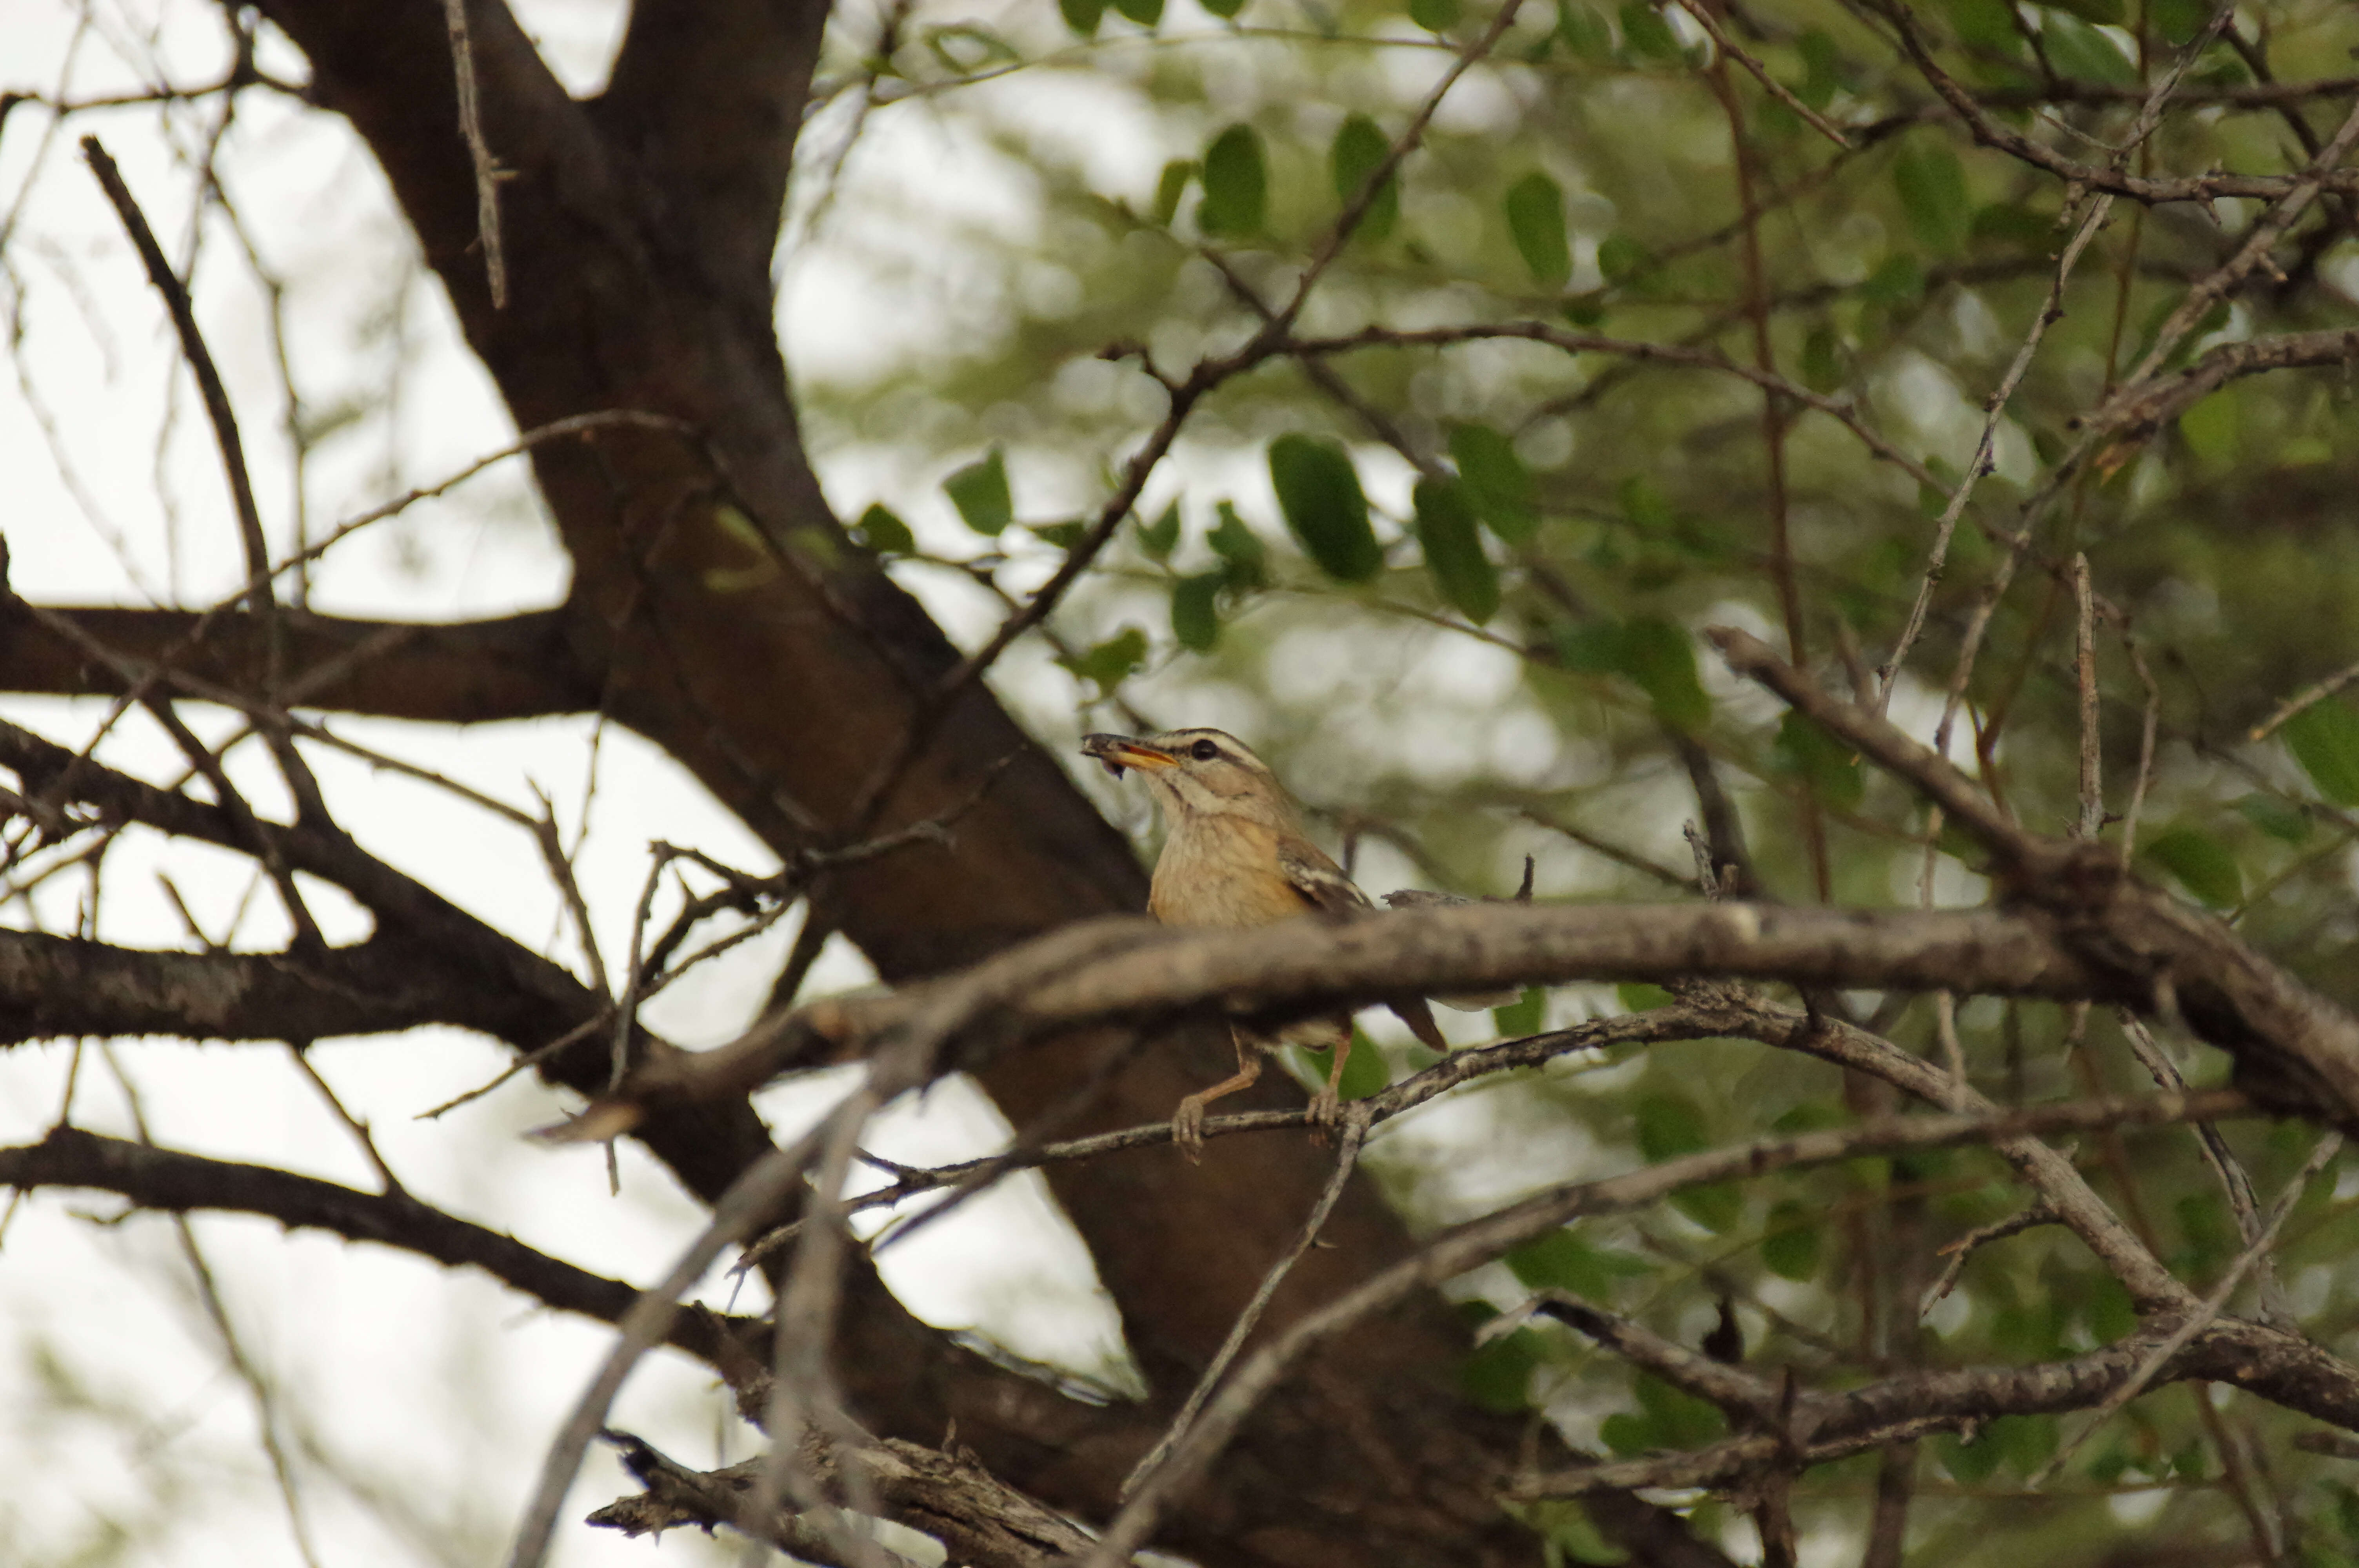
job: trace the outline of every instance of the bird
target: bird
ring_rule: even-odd
[[[1214,728],[1188,728],[1144,736],[1094,733],[1083,737],[1081,751],[1119,778],[1133,770],[1147,783],[1164,816],[1168,833],[1151,880],[1148,912],[1163,924],[1187,927],[1252,928],[1313,914],[1345,918],[1376,908],[1333,860],[1306,837],[1295,805],[1269,766],[1236,738]],[[1182,1099],[1172,1117],[1173,1141],[1191,1162],[1201,1161],[1205,1106],[1256,1082],[1266,1053],[1288,1045],[1332,1053],[1327,1081],[1310,1101],[1311,1126],[1321,1137],[1341,1119],[1339,1087],[1352,1044],[1352,1017],[1346,1012],[1299,1020],[1268,1034],[1231,1025],[1238,1066],[1234,1076]],[[1449,1050],[1424,1000],[1408,996],[1387,1002],[1423,1044],[1439,1053]]]

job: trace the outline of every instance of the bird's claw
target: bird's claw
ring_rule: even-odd
[[[1329,1085],[1314,1092],[1309,1107],[1310,1126],[1314,1141],[1322,1146],[1332,1143],[1335,1130],[1340,1125],[1343,1114],[1340,1096],[1334,1086]]]
[[[1205,1113],[1204,1101],[1193,1096],[1182,1099],[1176,1110],[1171,1122],[1172,1138],[1175,1145],[1190,1164],[1201,1164],[1203,1149],[1202,1126]]]

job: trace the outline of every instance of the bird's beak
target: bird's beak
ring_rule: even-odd
[[[1146,742],[1129,737],[1105,733],[1093,733],[1083,738],[1081,749],[1083,754],[1099,761],[1115,779],[1121,778],[1125,768],[1150,770],[1169,768],[1176,765],[1177,760],[1169,753]]]

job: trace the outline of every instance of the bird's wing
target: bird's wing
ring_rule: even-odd
[[[1313,908],[1331,914],[1346,915],[1373,911],[1375,906],[1335,862],[1311,844],[1297,844],[1282,847],[1278,854],[1281,871],[1290,886]],[[1388,998],[1387,1005],[1420,1042],[1433,1051],[1446,1053],[1449,1047],[1424,1000],[1411,997]]]
[[[1352,914],[1374,908],[1369,900],[1331,859],[1314,846],[1299,842],[1282,846],[1278,851],[1279,868],[1289,885],[1314,909],[1332,914]]]

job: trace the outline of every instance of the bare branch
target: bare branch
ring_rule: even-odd
[[[174,1214],[208,1211],[244,1213],[399,1249],[451,1267],[472,1266],[549,1306],[603,1322],[619,1322],[639,1294],[634,1286],[582,1270],[528,1247],[511,1237],[438,1210],[404,1192],[371,1193],[269,1167],[217,1160],[60,1127],[36,1144],[0,1149],[0,1184],[19,1190],[77,1188],[117,1193],[142,1208]],[[722,1336],[757,1339],[764,1331],[758,1322],[696,1313],[679,1315],[667,1329],[665,1342],[709,1363],[720,1364]]]
[[[951,1561],[981,1568],[1037,1568],[1045,1561],[1087,1551],[1089,1537],[1061,1516],[1000,1482],[971,1457],[937,1452],[904,1441],[866,1439],[859,1444],[812,1444],[811,1465],[834,1478],[847,1469],[861,1470],[887,1517],[937,1538],[949,1550]],[[606,1506],[589,1516],[589,1523],[636,1536],[686,1524],[708,1528],[723,1524],[813,1562],[834,1563],[828,1536],[791,1512],[756,1513],[749,1502],[757,1459],[710,1474],[689,1470],[632,1434],[609,1431],[601,1435],[623,1450],[624,1464],[648,1491]]]

